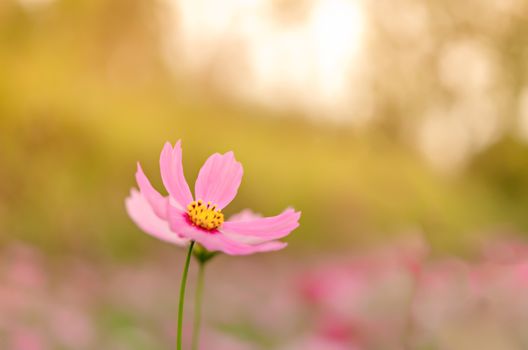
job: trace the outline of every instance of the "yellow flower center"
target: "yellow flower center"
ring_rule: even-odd
[[[213,205],[210,201],[206,204],[201,200],[190,202],[190,204],[187,207],[187,213],[191,221],[194,225],[198,226],[207,230],[213,230],[219,227],[223,224],[224,220],[224,216],[220,209],[217,209],[216,205]]]

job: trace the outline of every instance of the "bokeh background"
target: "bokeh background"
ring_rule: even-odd
[[[269,216],[290,205],[303,211],[300,228],[288,238],[289,248],[279,253],[245,258],[219,257],[207,296],[214,306],[237,295],[258,294],[278,309],[250,308],[255,302],[237,296],[240,315],[210,306],[206,313],[206,338],[229,336],[245,342],[242,349],[308,349],[308,345],[291,345],[304,327],[293,321],[277,331],[246,318],[274,318],[292,306],[282,292],[298,288],[297,279],[328,261],[369,256],[361,273],[373,277],[372,266],[388,261],[373,252],[386,246],[413,261],[427,253],[430,259],[464,259],[461,265],[498,255],[517,266],[528,228],[528,2],[524,0],[445,1],[385,0],[200,0],[3,0],[0,4],[0,233],[3,307],[16,305],[0,333],[3,349],[153,349],[169,347],[183,252],[141,233],[124,212],[124,199],[134,185],[135,164],[138,160],[159,190],[158,156],[164,142],[183,139],[185,172],[191,184],[208,154],[233,150],[246,171],[238,196],[225,212],[229,215],[247,207]],[[412,345],[375,344],[358,340],[357,349],[408,348]],[[517,241],[506,248],[495,254],[489,253],[489,242]],[[294,313],[302,316],[315,302],[311,299]],[[220,349],[223,340],[212,340],[204,349]],[[59,310],[58,325],[43,327]],[[486,342],[492,348],[508,349],[507,344]],[[125,289],[131,294],[126,302],[117,297]],[[489,328],[497,331],[499,322],[491,317]],[[354,339],[366,337],[354,327]],[[430,341],[413,342],[435,349]],[[398,317],[402,310],[390,309],[390,315]],[[355,349],[348,337],[344,349]],[[471,349],[473,345],[459,345],[450,348]],[[313,349],[333,349],[328,345],[317,345]]]

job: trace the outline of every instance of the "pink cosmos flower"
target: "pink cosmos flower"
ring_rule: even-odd
[[[160,167],[163,183],[169,194],[166,198],[154,189],[138,163],[136,179],[140,191],[132,189],[131,194],[126,200],[127,211],[134,222],[147,233],[160,239],[178,245],[185,245],[192,240],[200,244],[210,251],[220,251],[230,255],[244,255],[260,252],[274,251],[284,248],[287,244],[277,240],[286,236],[299,226],[300,213],[290,208],[273,217],[260,217],[247,211],[237,215],[233,219],[225,221],[222,211],[234,198],[241,182],[243,171],[242,166],[235,158],[233,152],[222,154],[216,153],[209,157],[201,169],[195,184],[195,196],[194,199],[183,174],[181,141],[178,141],[173,148],[169,142],[165,144],[160,157]]]

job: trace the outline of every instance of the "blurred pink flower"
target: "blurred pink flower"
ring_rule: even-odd
[[[48,345],[43,337],[37,332],[31,329],[27,328],[19,328],[12,333],[10,341],[10,350],[43,350],[48,348]]]
[[[443,332],[450,327],[458,320],[462,320],[476,310],[475,308],[478,304],[478,293],[470,279],[471,275],[471,265],[461,260],[452,258],[429,264],[424,270],[418,283],[413,302],[413,309],[414,321],[419,325],[421,336],[426,337]]]
[[[6,254],[6,258],[3,264],[6,268],[8,283],[18,286],[22,289],[29,290],[42,289],[46,282],[45,270],[43,266],[42,256],[35,250],[28,246],[21,244],[17,244],[10,247]]]
[[[200,346],[200,350],[250,350],[255,349],[255,345],[242,340],[235,337],[212,330],[205,331],[203,344]]]
[[[324,264],[301,275],[299,287],[302,298],[313,313],[315,320],[314,329],[319,341],[323,339],[328,342],[346,344],[349,349],[351,345],[369,348],[384,348],[402,341],[406,334],[411,319],[410,310],[418,279],[421,274],[428,249],[422,239],[413,239],[385,247],[369,253]]]
[[[300,339],[296,339],[292,342],[287,344],[279,349],[283,350],[348,350],[359,350],[364,349],[356,344],[332,340],[320,335],[308,335]]]
[[[241,164],[236,161],[233,152],[222,154],[216,153],[209,157],[201,169],[195,185],[195,199],[192,195],[183,173],[181,140],[173,147],[166,142],[160,157],[160,167],[163,183],[169,194],[166,198],[154,189],[138,164],[136,175],[139,192],[133,189],[126,201],[127,211],[135,223],[148,234],[177,245],[184,245],[190,240],[196,241],[210,251],[220,251],[230,255],[245,255],[254,253],[278,250],[284,248],[287,244],[276,240],[286,236],[297,227],[300,213],[290,208],[277,216],[265,218],[243,215],[237,220],[224,221],[222,209],[230,203],[237,193],[242,178],[243,170]]]
[[[528,258],[528,245],[518,239],[512,238],[504,238],[500,239],[496,239],[488,241],[483,245],[482,254],[486,261],[500,263],[513,263]]]
[[[67,348],[84,349],[89,349],[95,338],[95,331],[91,320],[87,311],[74,306],[57,304],[50,312],[50,316],[48,320],[50,328],[51,328],[55,337],[61,344]]]

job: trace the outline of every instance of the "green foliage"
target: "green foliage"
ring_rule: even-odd
[[[506,223],[521,230],[528,230],[528,219],[524,212],[528,197],[526,147],[508,139],[479,156],[469,171],[453,178],[440,176],[429,169],[391,126],[359,132],[340,126],[308,122],[296,115],[275,113],[252,106],[234,106],[203,84],[170,78],[170,74],[161,62],[156,33],[151,24],[152,11],[144,9],[141,1],[59,1],[55,6],[38,10],[38,14],[25,11],[15,1],[0,5],[0,221],[0,231],[4,240],[28,240],[55,252],[66,249],[123,257],[134,256],[159,243],[139,232],[126,215],[123,202],[134,182],[135,161],[141,161],[147,174],[160,190],[157,158],[164,142],[182,138],[187,179],[192,184],[202,162],[213,152],[233,150],[244,166],[245,175],[239,195],[227,211],[227,216],[247,206],[266,215],[274,214],[291,205],[302,210],[301,227],[290,239],[292,249],[329,247],[336,249],[354,243],[361,244],[410,230],[423,230],[430,241],[439,249],[464,247],[465,241],[489,226]],[[114,16],[115,11],[124,11],[119,17]]]

